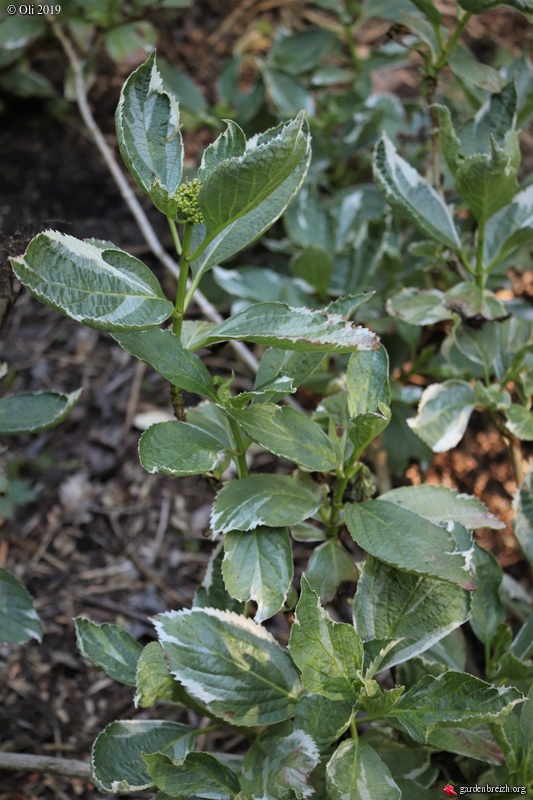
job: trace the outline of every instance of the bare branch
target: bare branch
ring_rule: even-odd
[[[51,774],[82,778],[89,781],[91,777],[89,764],[83,761],[45,756],[14,753],[0,752],[0,770],[10,770],[28,772],[33,772]]]

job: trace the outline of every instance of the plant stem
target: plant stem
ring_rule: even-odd
[[[331,504],[329,521],[327,527],[328,532],[332,537],[336,535],[339,525],[340,512],[342,508],[342,502],[349,479],[347,476],[339,477]]]
[[[343,26],[345,36],[350,54],[351,59],[354,70],[357,75],[361,72],[361,66],[359,57],[357,54],[355,41],[350,23]]]
[[[248,469],[246,461],[246,449],[243,442],[240,430],[237,423],[233,420],[229,414],[227,416],[235,441],[236,447],[236,451],[234,459],[235,465],[237,470],[238,478],[242,478],[248,476]]]
[[[476,269],[475,273],[476,277],[476,285],[482,290],[484,289],[486,278],[486,274],[483,268],[484,237],[485,235],[485,220],[478,225],[477,240]]]
[[[472,266],[466,255],[462,249],[457,250],[457,254],[461,262],[468,272],[472,275],[476,275],[476,270]]]
[[[10,770],[60,775],[80,778],[90,781],[90,767],[88,763],[72,759],[67,759],[44,756],[15,753],[0,752],[0,770]]]
[[[431,141],[431,163],[432,181],[435,189],[442,194],[442,186],[440,160],[440,131],[438,114],[435,107],[436,99],[437,78],[432,75],[428,74],[425,81],[426,91],[426,99],[428,104],[431,127],[430,133]]]
[[[357,741],[358,737],[358,735],[355,716],[352,713],[352,716],[350,720],[350,728],[351,734],[353,739]]]
[[[457,26],[442,48],[437,59],[434,63],[434,68],[437,73],[447,65],[449,57],[459,40],[466,25],[472,16],[472,12],[465,12],[462,17],[458,17]]]
[[[170,228],[173,241],[178,256],[181,256],[182,252],[182,248],[177,228],[175,221],[171,218],[167,216],[167,220]]]
[[[181,336],[185,304],[185,300],[190,263],[189,261],[190,255],[190,246],[192,234],[192,224],[186,223],[184,229],[182,253],[180,263],[180,271],[178,281],[177,292],[174,310],[173,331],[176,335]]]

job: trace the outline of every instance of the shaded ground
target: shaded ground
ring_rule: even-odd
[[[203,573],[212,546],[205,536],[213,490],[201,479],[173,480],[146,474],[138,464],[135,413],[169,407],[166,382],[148,370],[144,371],[106,335],[82,327],[48,310],[24,293],[20,296],[4,333],[2,358],[8,360],[13,378],[9,390],[85,390],[78,405],[63,426],[35,437],[21,437],[9,441],[10,469],[33,485],[38,498],[19,510],[15,521],[0,526],[0,564],[14,570],[34,596],[46,631],[43,644],[0,650],[0,749],[86,759],[94,736],[112,719],[153,714],[133,710],[132,690],[111,681],[80,659],[75,647],[72,618],[78,614],[121,624],[144,643],[153,637],[147,616],[189,604]],[[152,263],[143,241],[72,109],[62,121],[36,113],[20,103],[9,127],[0,128],[0,152],[9,154],[3,179],[0,216],[8,253],[22,253],[27,240],[43,228],[52,227],[82,238],[92,236],[109,239],[152,265],[171,296],[174,281]],[[298,13],[299,4],[241,2],[233,15],[234,2],[200,2],[181,24],[164,31],[162,51],[211,87],[222,62],[239,42],[260,50],[269,43],[255,34],[258,17],[269,22],[317,21]],[[476,416],[473,427],[457,451],[436,457],[427,477],[481,496],[494,512],[510,523],[510,499],[515,488],[510,461],[501,440]],[[95,800],[101,795],[81,782],[33,775],[5,774],[0,777],[0,800],[72,798]],[[122,81],[103,60],[91,98],[103,128],[111,133],[113,113]],[[505,532],[482,532],[481,541],[520,577],[526,573],[509,525]],[[211,356],[218,373],[236,370],[244,388],[247,378],[228,350]],[[500,37],[520,42],[514,14],[509,28],[498,28]],[[474,31],[481,50],[494,34],[486,27]],[[48,56],[51,76],[56,76],[59,57],[53,49]],[[189,153],[202,146],[203,133],[189,138]],[[386,32],[380,28],[365,34],[369,43]],[[294,555],[303,566],[306,550],[299,546]],[[282,637],[287,631],[282,617],[275,622]],[[198,58],[207,41],[211,58]],[[421,477],[414,466],[408,476],[416,483]],[[170,246],[168,232],[160,225],[161,239]]]

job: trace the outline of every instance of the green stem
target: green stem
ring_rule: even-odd
[[[181,336],[182,327],[185,308],[185,302],[188,276],[190,265],[190,248],[193,224],[187,223],[184,228],[182,254],[181,252],[180,268],[174,312],[173,331],[176,335]],[[171,224],[171,232],[174,226]]]
[[[337,471],[338,480],[333,498],[331,503],[329,521],[327,524],[327,531],[331,537],[335,536],[340,526],[340,515],[343,505],[343,499],[346,488],[349,482],[356,474],[361,466],[358,460],[360,453],[355,453],[351,460],[345,467],[343,472]]]
[[[351,734],[353,739],[356,740],[358,739],[358,735],[355,716],[352,713],[352,716],[350,720],[350,728]]]
[[[440,53],[433,66],[437,73],[447,65],[449,57],[459,40],[466,25],[472,16],[472,12],[466,12],[462,17],[458,18],[458,22],[454,31],[441,49]]]
[[[352,30],[350,24],[344,24],[344,31],[354,70],[358,75],[361,70],[361,65],[359,57],[356,50],[356,45]]]
[[[484,237],[485,235],[485,220],[478,225],[477,247],[476,262],[476,269],[475,273],[477,286],[482,290],[484,289],[486,278],[486,274],[483,268]]]
[[[189,289],[186,294],[184,302],[184,311],[186,311],[200,282],[203,273],[199,271],[195,277],[191,279]]]
[[[485,670],[485,673],[488,677],[489,673],[489,668],[491,656],[491,651],[490,642],[486,641],[484,645]]]
[[[476,275],[476,270],[472,266],[466,255],[462,249],[457,250],[457,254],[461,262],[467,271],[472,275]]]
[[[219,722],[220,723],[215,723],[206,727],[197,729],[192,733],[196,736],[220,729],[223,723]]]
[[[330,511],[329,521],[327,525],[328,532],[332,537],[335,536],[340,525],[339,521],[343,498],[349,479],[347,476],[339,477],[331,504]]]
[[[382,714],[369,715],[371,714],[355,719],[354,721],[356,725],[359,724],[371,722],[376,721],[382,719],[384,715]]]
[[[170,228],[175,249],[179,257],[182,253],[182,248],[177,228],[175,221],[171,218],[167,216],[167,220]]]
[[[234,460],[237,470],[238,478],[242,478],[248,476],[248,469],[246,461],[246,451],[239,427],[228,413],[227,418],[230,424],[232,432],[234,437],[237,450],[235,454]]]

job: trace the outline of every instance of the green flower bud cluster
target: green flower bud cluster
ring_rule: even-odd
[[[201,182],[196,178],[191,181],[181,184],[178,189],[176,195],[178,210],[178,218],[188,223],[197,224],[202,224],[204,221],[203,215],[198,202],[198,196],[201,186]]]

